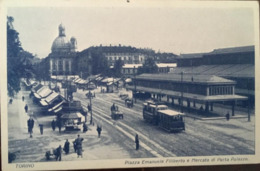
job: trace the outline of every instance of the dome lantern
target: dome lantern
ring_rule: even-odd
[[[61,23],[59,26],[59,36],[66,36],[65,33],[65,28]]]

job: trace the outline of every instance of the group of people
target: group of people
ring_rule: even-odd
[[[51,121],[52,130],[55,131],[56,127],[57,126],[59,130],[59,133],[61,133],[61,131],[62,125],[61,120],[59,120],[55,121],[54,118],[52,122]]]
[[[82,150],[83,152],[82,146],[82,142],[84,139],[80,137],[80,135],[77,136],[79,137],[74,140],[76,141],[73,141],[74,152],[75,151],[77,154],[79,159],[79,156],[83,157]]]
[[[53,149],[53,153],[55,156],[56,161],[61,161],[62,157],[62,150],[64,151],[66,155],[70,153],[70,143],[67,138],[64,144],[63,148],[63,150],[61,145],[59,145],[59,147],[54,150]],[[80,137],[80,135],[78,135],[78,136],[75,140],[74,142],[73,140],[73,145],[75,153],[77,153],[78,157],[80,156],[83,157],[82,150],[83,152],[82,146],[82,142],[84,139]],[[46,157],[49,161],[50,158],[50,155],[52,155],[48,152],[46,152]]]

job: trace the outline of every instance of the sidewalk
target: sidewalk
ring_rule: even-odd
[[[70,152],[67,156],[63,151],[62,157],[62,161],[69,161],[103,159],[112,159],[133,158],[148,157],[150,154],[142,148],[138,151],[135,150],[135,143],[130,141],[122,141],[126,137],[115,132],[111,133],[108,127],[104,126],[101,134],[101,138],[98,138],[96,129],[96,125],[88,125],[88,131],[85,133],[78,131],[65,132],[63,127],[61,133],[59,133],[57,127],[54,132],[51,127],[51,121],[56,117],[52,115],[40,115],[37,110],[39,110],[39,106],[33,103],[29,96],[29,91],[21,90],[19,94],[14,99],[12,104],[8,106],[8,144],[9,142],[8,148],[9,152],[18,152],[17,157],[14,163],[21,162],[33,162],[46,161],[45,156],[46,151],[56,149],[60,145],[63,147],[67,138],[70,143]],[[78,134],[84,139],[82,144],[83,148],[83,157],[79,159],[74,151],[72,142],[76,139]],[[29,115],[25,113],[24,107],[26,103],[29,107],[28,114],[33,113],[33,117],[35,121],[34,125],[32,138],[30,138],[27,127],[27,120],[29,119]],[[39,124],[43,124],[44,128],[43,135],[40,134]],[[25,96],[25,102],[22,101],[22,96]],[[55,159],[50,160],[55,162]],[[88,117],[88,124],[90,120]]]

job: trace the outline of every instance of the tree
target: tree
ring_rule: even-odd
[[[12,22],[14,21],[13,17],[8,16],[7,19],[7,78],[8,76],[7,81],[8,94],[11,98],[12,97],[20,90],[20,79],[23,78],[31,78],[33,75],[32,69],[31,60],[34,57],[31,53],[24,51],[21,45],[19,38],[19,34],[13,27]]]
[[[146,58],[144,63],[143,66],[138,68],[138,74],[147,73],[156,73],[158,72],[158,68],[156,64],[154,59],[150,57],[149,57],[147,58]]]
[[[97,50],[91,50],[91,54],[90,65],[92,69],[92,74],[94,75],[99,74],[103,74],[101,75],[107,76],[109,73],[109,69],[108,62],[104,55],[103,55],[101,51]]]
[[[122,76],[121,71],[122,67],[124,64],[124,62],[120,59],[115,61],[113,72],[114,70],[114,76],[117,77],[121,77]]]

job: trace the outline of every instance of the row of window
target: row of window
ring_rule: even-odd
[[[210,87],[209,88],[209,95],[226,95],[230,94],[229,95],[233,94],[233,87],[231,86],[212,86]]]
[[[122,73],[125,74],[133,74],[134,73],[134,69],[126,68],[128,69],[122,69]],[[135,73],[137,73],[137,69],[135,69]]]
[[[139,60],[138,57],[135,57],[134,59],[131,57],[109,57],[109,59],[110,61],[115,60],[122,60],[126,61],[129,60],[130,61],[135,60]],[[140,58],[140,61],[143,61],[143,58]]]

